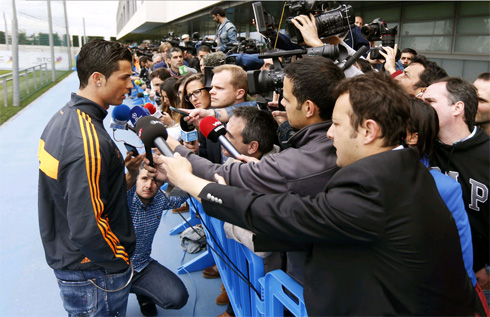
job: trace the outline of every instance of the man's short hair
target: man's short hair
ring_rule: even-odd
[[[419,64],[424,67],[424,71],[420,75],[420,80],[415,84],[415,88],[423,88],[429,86],[437,80],[448,76],[447,72],[441,67],[434,62],[429,60],[423,55],[417,55],[412,59],[411,64]]]
[[[80,84],[80,88],[84,88],[87,86],[90,76],[95,72],[99,72],[107,79],[111,76],[113,72],[119,70],[119,66],[118,62],[124,60],[132,63],[132,55],[128,47],[120,43],[98,39],[94,39],[83,46],[82,47],[78,56],[76,64]]]
[[[163,42],[159,47],[159,52],[162,53],[163,53],[171,48],[172,48],[172,44],[168,42]]]
[[[270,152],[273,148],[277,135],[276,137],[277,124],[271,113],[260,110],[254,107],[244,106],[240,106],[233,110],[232,116],[244,119],[246,123],[244,128],[241,134],[243,139],[243,144],[248,144],[254,141],[258,141],[258,151],[263,154]]]
[[[367,60],[360,58],[355,62],[359,68],[363,73],[368,73],[366,72],[374,71],[371,65]]]
[[[198,50],[199,53],[200,51],[209,53],[211,52],[211,48],[209,46],[205,45],[201,45]]]
[[[417,53],[414,49],[410,48],[405,48],[400,52],[403,53],[409,53],[415,56],[417,55]]]
[[[172,53],[175,52],[182,52],[182,50],[178,47],[173,47],[168,50],[167,50],[166,54],[166,58],[169,59],[172,57]]]
[[[150,58],[146,56],[143,56],[139,58],[140,65],[142,63],[146,63],[150,61]]]
[[[216,74],[224,71],[228,71],[231,73],[231,77],[230,84],[236,89],[244,89],[246,93],[247,91],[248,93],[248,80],[246,71],[244,70],[240,67],[236,65],[229,64],[225,64],[225,65],[218,66],[213,69],[213,73]]]
[[[475,123],[475,117],[477,112],[478,106],[478,95],[476,87],[472,84],[460,78],[454,77],[447,77],[436,81],[433,83],[446,83],[446,89],[448,97],[449,104],[452,105],[461,100],[464,104],[464,116],[463,118],[468,127],[471,132],[474,127]]]
[[[351,124],[354,133],[353,138],[357,134],[358,128],[362,125],[365,120],[371,119],[378,123],[381,129],[380,137],[384,138],[383,146],[387,147],[400,145],[406,137],[407,125],[410,115],[410,101],[408,95],[404,93],[401,86],[399,85],[386,74],[381,72],[368,72],[368,73],[350,78],[343,81],[335,88],[334,94],[336,98],[345,93],[349,93],[350,102],[352,107]]]
[[[155,62],[155,59],[158,57],[162,58],[162,62],[164,58],[164,57],[161,53],[157,53],[153,55],[152,58],[152,62]]]
[[[418,98],[411,96],[410,100],[411,104],[411,111],[408,123],[407,131],[412,134],[417,133],[418,135],[417,145],[421,159],[424,155],[428,155],[431,159],[433,152],[433,146],[439,132],[439,122],[437,113],[431,105]]]
[[[485,80],[486,81],[490,81],[490,72],[485,72],[483,73],[479,75],[478,75],[477,79]]]
[[[203,57],[202,62],[204,66],[217,66],[221,65],[225,62],[226,58],[226,54],[220,51],[219,52],[215,52],[208,54]]]
[[[315,103],[319,110],[319,116],[324,120],[332,119],[331,118],[336,99],[333,94],[334,88],[345,76],[341,69],[334,64],[332,60],[319,56],[315,56],[303,58],[287,65],[284,70],[285,76],[291,80],[293,85],[293,95],[297,98],[298,105],[302,105],[305,101],[310,100]]]
[[[222,7],[216,6],[210,11],[211,16],[212,15],[220,15],[221,17],[225,17],[226,15],[225,11]]]
[[[164,68],[160,68],[155,70],[150,73],[149,78],[151,80],[157,77],[161,79],[163,81],[171,76],[168,70]]]

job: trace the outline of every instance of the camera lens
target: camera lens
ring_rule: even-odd
[[[318,33],[321,36],[327,36],[336,34],[340,33],[349,29],[349,26],[354,24],[354,16],[352,7],[349,5],[344,5],[346,6],[330,11],[326,12],[315,17]]]

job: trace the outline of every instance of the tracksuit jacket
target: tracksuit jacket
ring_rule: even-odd
[[[127,204],[123,157],[103,126],[103,120],[107,113],[100,105],[73,93],[69,102],[52,117],[41,136],[38,155],[40,163],[38,201],[40,231],[47,261],[52,269],[71,270],[88,270],[103,269],[108,273],[120,272],[128,268],[130,258],[135,247],[135,234]]]

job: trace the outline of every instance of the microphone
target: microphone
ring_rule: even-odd
[[[225,128],[220,121],[213,117],[209,116],[201,120],[199,127],[202,134],[207,138],[213,142],[219,142],[232,156],[235,160],[239,154],[240,155],[238,151],[230,142],[225,136],[226,132]]]
[[[162,115],[162,114],[152,103],[148,102],[144,105],[144,108],[148,110],[150,114],[151,115],[157,118],[157,119],[161,117]]]
[[[183,115],[180,119],[181,137],[181,139],[185,142],[191,142],[197,140],[198,138],[197,130],[195,129],[194,125],[190,124],[186,121],[185,121]]]
[[[130,118],[130,107],[124,104],[120,104],[122,105],[116,106],[114,107],[112,111],[111,117],[112,117],[110,125],[110,128],[114,129],[123,129],[121,130],[127,129],[127,123]]]
[[[156,146],[160,151],[164,155],[168,157],[173,157],[173,152],[170,148],[166,142],[168,135],[167,131],[164,125],[157,119],[152,116],[147,116],[142,118],[137,122],[136,127],[137,134],[140,138],[146,147],[151,148]]]
[[[129,112],[129,118],[133,126],[136,126],[137,121],[141,118],[149,115],[149,111],[148,110],[143,108],[140,106],[134,106]]]

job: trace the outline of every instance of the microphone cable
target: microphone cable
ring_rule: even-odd
[[[226,257],[227,261],[210,245],[206,245],[223,261],[223,263],[227,266],[243,281],[261,298],[261,293],[257,290],[247,277],[233,262],[222,248],[216,239],[207,226],[203,220],[202,223],[204,227],[212,239],[216,244],[221,252]],[[179,215],[192,230],[201,238],[204,237],[196,230],[193,227],[184,216],[180,212]],[[175,210],[177,208],[169,198],[165,192],[159,187],[160,192],[162,193],[164,197]],[[190,203],[195,210],[197,215],[199,215],[198,210],[195,205],[193,201],[191,196],[187,193]],[[156,185],[158,185],[154,179]],[[229,263],[226,262],[229,261]]]

